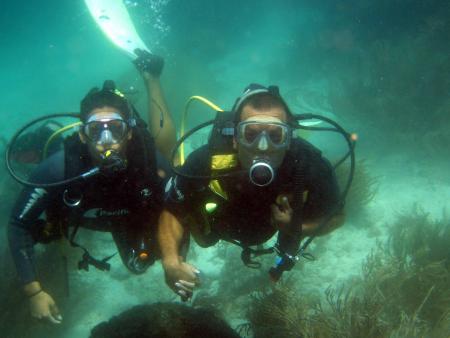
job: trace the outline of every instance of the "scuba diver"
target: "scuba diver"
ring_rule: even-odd
[[[218,112],[215,120],[203,124],[214,123],[208,143],[190,154],[181,168],[175,168],[175,174],[166,187],[166,203],[160,219],[158,230],[158,238],[167,285],[184,300],[189,299],[200,280],[200,271],[184,260],[183,252],[186,248],[190,234],[201,247],[210,247],[222,239],[242,247],[242,261],[249,267],[258,267],[259,263],[251,258],[266,253],[275,252],[279,255],[276,266],[270,269],[269,274],[272,280],[277,281],[284,271],[290,271],[299,257],[299,249],[302,239],[308,236],[323,235],[343,224],[344,220],[339,189],[333,167],[318,149],[300,137],[294,137],[293,132],[298,126],[298,122],[279,93],[278,87],[251,84],[236,101],[230,112]],[[276,245],[269,250],[260,247],[278,232]],[[250,248],[258,245],[258,249]]]
[[[64,140],[64,149],[43,160],[32,173],[26,187],[20,195],[13,209],[8,229],[9,245],[21,284],[28,299],[32,316],[39,319],[45,319],[53,323],[61,323],[62,317],[53,298],[38,281],[34,266],[33,247],[35,243],[46,243],[66,236],[72,246],[80,248],[84,253],[78,264],[79,269],[88,270],[90,266],[107,271],[110,267],[108,261],[114,255],[100,259],[93,258],[87,249],[74,239],[80,226],[91,230],[111,232],[121,258],[125,266],[134,274],[142,274],[159,257],[156,245],[156,225],[162,209],[164,186],[171,171],[165,158],[157,151],[158,136],[165,140],[164,152],[172,150],[168,140],[175,140],[175,135],[170,135],[173,125],[162,96],[158,80],[163,67],[163,58],[141,51],[137,51],[138,58],[134,62],[146,82],[150,103],[150,121],[157,120],[158,124],[151,130],[158,130],[154,138],[149,132],[145,123],[131,104],[116,88],[112,81],[105,81],[102,89],[94,88],[80,102],[80,125],[78,133],[74,133]],[[152,111],[155,105],[159,107],[157,111]],[[159,124],[160,119],[166,125]]]

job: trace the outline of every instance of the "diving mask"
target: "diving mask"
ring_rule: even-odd
[[[247,147],[258,147],[259,150],[266,150],[270,147],[277,148],[284,148],[288,146],[290,141],[290,133],[289,126],[281,122],[261,122],[253,120],[247,120],[238,124],[238,143]]]
[[[290,127],[279,119],[269,116],[251,118],[239,123],[237,127],[238,156],[242,167],[249,170],[249,179],[255,185],[264,187],[272,183],[275,177],[275,170],[280,166],[289,147],[291,138],[291,131]]]
[[[119,113],[112,112],[114,113],[103,114],[100,118],[94,114],[87,121],[83,128],[84,133],[89,140],[93,143],[98,145],[117,144],[123,141],[127,135],[128,129],[128,124],[122,117]]]

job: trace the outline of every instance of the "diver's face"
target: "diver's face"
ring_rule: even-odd
[[[270,107],[265,110],[257,109],[250,105],[245,105],[242,110],[240,122],[237,128],[237,137],[235,138],[234,145],[238,152],[241,165],[245,168],[249,167],[256,159],[265,160],[273,163],[273,167],[278,167],[283,160],[290,140],[289,129],[287,122],[287,115],[284,109],[280,107]]]
[[[108,150],[112,150],[123,155],[125,151],[128,142],[131,138],[132,134],[121,114],[113,107],[106,106],[104,107],[94,109],[89,115],[86,122],[81,128],[84,128],[79,134],[82,142],[87,144],[91,155],[95,159],[100,159],[102,154]]]
[[[255,186],[265,187],[272,183],[276,175],[276,171],[282,163],[290,144],[291,134],[291,129],[287,122],[287,113],[282,107],[268,107],[264,109],[257,109],[251,105],[247,104],[242,109],[240,121],[236,127],[236,132],[234,143],[237,148],[237,153],[240,164],[243,169],[248,170],[248,178]]]

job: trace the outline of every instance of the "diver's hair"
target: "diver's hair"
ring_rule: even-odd
[[[274,95],[269,92],[265,92],[261,93],[258,93],[250,96],[242,102],[239,106],[239,108],[236,112],[236,117],[237,122],[240,121],[243,108],[248,105],[249,105],[257,110],[268,110],[274,108],[281,108],[285,111],[287,120],[290,121],[291,115],[289,109],[283,99],[279,96]]]
[[[83,123],[87,120],[92,111],[97,108],[101,108],[107,106],[117,109],[120,114],[127,120],[131,117],[132,114],[130,110],[130,106],[126,98],[118,94],[111,90],[105,88],[101,90],[97,88],[92,88],[80,103],[80,118]]]

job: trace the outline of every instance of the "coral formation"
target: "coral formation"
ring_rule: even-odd
[[[278,287],[255,297],[248,313],[249,325],[255,337],[273,337],[275,332],[284,337],[420,337],[447,337],[450,330],[450,248],[450,220],[432,221],[427,214],[415,207],[410,213],[399,215],[397,221],[389,227],[389,240],[368,256],[363,266],[362,277],[338,288],[330,288],[326,291],[325,300],[317,299],[313,300],[298,296],[285,286]]]
[[[239,337],[237,333],[232,330],[227,323],[211,310],[190,307],[185,305],[173,303],[155,303],[148,305],[138,305],[112,318],[107,322],[101,323],[94,328],[91,333],[91,338],[134,338],[139,337],[144,338],[148,337],[167,338],[177,337],[181,338],[200,337],[235,338]]]
[[[247,336],[251,331],[255,337],[307,337],[309,331],[308,304],[298,296],[288,281],[269,289],[266,289],[253,294],[251,305],[247,313],[247,317],[250,325],[240,325],[239,332],[243,335]]]

